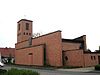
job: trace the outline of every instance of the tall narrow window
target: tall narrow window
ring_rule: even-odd
[[[93,56],[91,56],[91,60],[93,60]]]
[[[18,30],[20,30],[20,24],[18,24]]]
[[[29,23],[26,23],[26,30],[29,30]]]

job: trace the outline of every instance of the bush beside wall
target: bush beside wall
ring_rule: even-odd
[[[0,75],[2,75],[6,73],[7,71],[8,70],[0,69]]]
[[[95,66],[95,70],[100,70],[100,64]]]
[[[9,70],[6,72],[1,71],[3,72],[0,74],[1,75],[40,75],[38,72],[30,70],[25,70],[23,69],[21,70],[13,68]]]

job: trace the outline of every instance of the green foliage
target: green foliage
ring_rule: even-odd
[[[5,73],[2,75],[39,75],[39,73],[35,71],[30,70],[26,70],[22,69],[21,70],[14,68],[13,68],[9,70]],[[1,75],[1,74],[0,73],[0,75]]]
[[[100,70],[100,64],[99,64],[95,66],[95,70]]]
[[[7,71],[8,70],[0,69],[0,75],[2,75],[6,73]]]

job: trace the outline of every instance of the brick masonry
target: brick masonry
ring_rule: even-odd
[[[46,65],[58,67],[65,66],[77,66],[82,67],[93,66],[99,63],[98,60],[98,56],[100,56],[100,53],[95,53],[89,52],[91,53],[85,53],[85,51],[87,51],[86,39],[86,35],[84,35],[80,37],[73,39],[62,39],[61,32],[60,30],[43,35],[40,36],[35,38],[31,38],[32,34],[32,21],[30,20],[23,19],[19,21],[18,20],[17,28],[19,28],[20,25],[20,29],[18,29],[17,30],[17,43],[15,45],[16,50],[15,53],[15,62],[16,64],[27,65],[44,66]],[[27,22],[29,26],[29,30],[26,29],[26,26]],[[32,39],[29,39],[30,38]]]

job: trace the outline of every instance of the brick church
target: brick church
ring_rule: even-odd
[[[71,39],[63,39],[61,35],[61,31],[60,30],[43,35],[40,36],[35,38],[32,38],[32,21],[30,20],[25,19],[21,19],[21,20],[17,22],[17,43],[15,45],[16,50],[15,51],[15,64],[24,65],[42,66],[46,66],[47,65],[56,67],[69,66],[75,66],[82,67],[93,66],[97,64],[100,64],[100,53],[98,52],[91,52],[87,51],[86,39],[86,35],[81,36],[77,38]]]

